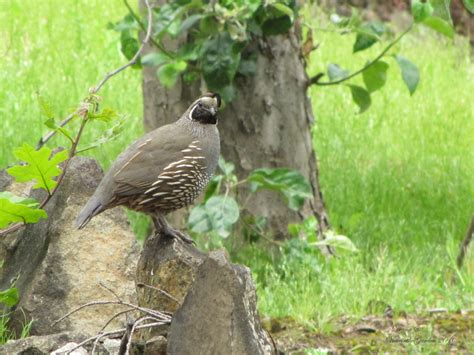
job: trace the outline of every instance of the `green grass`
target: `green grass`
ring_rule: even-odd
[[[397,311],[412,311],[433,307],[445,307],[452,310],[474,307],[473,258],[467,260],[467,267],[458,273],[453,261],[474,205],[473,159],[474,143],[474,65],[470,59],[467,41],[458,38],[454,44],[424,31],[408,35],[396,49],[419,65],[422,80],[417,91],[411,98],[399,77],[399,71],[392,58],[386,87],[374,94],[372,107],[362,115],[357,114],[348,89],[342,86],[310,89],[317,123],[314,132],[314,141],[319,161],[321,185],[333,225],[337,231],[350,237],[361,251],[325,262],[317,252],[296,244],[284,249],[283,257],[271,257],[263,250],[251,245],[234,257],[251,267],[257,279],[260,308],[264,314],[280,317],[290,316],[320,330],[330,330],[330,320],[343,314],[359,316],[372,312],[371,305],[375,301],[389,304]],[[66,116],[104,74],[126,61],[119,53],[118,34],[105,29],[107,22],[119,20],[126,12],[120,1],[10,1],[3,2],[0,11],[0,112],[2,123],[0,154],[0,167],[13,162],[12,149],[25,141],[33,145],[46,130],[36,100],[36,91],[51,101],[58,118]],[[131,140],[142,133],[142,111],[141,72],[128,70],[109,81],[102,92],[104,103],[129,117],[124,132],[119,139],[90,153],[106,167]],[[352,37],[317,31],[316,40],[322,45],[311,57],[310,73],[324,71],[328,63],[337,63],[354,71],[382,49],[377,47],[356,55],[351,55]],[[102,127],[87,130],[84,144],[95,139]]]

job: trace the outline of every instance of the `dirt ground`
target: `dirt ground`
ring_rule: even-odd
[[[357,320],[346,317],[341,317],[327,326],[332,330],[323,334],[313,331],[306,326],[299,324],[291,319],[272,319],[264,322],[265,327],[269,330],[280,353],[299,354],[315,354],[324,353],[324,348],[330,353],[378,353],[382,352],[399,353],[427,352],[432,353],[465,353],[469,354],[474,353],[474,310],[449,313],[442,310],[431,310],[418,315],[410,315],[401,313],[393,317],[390,310],[383,317],[369,316]]]

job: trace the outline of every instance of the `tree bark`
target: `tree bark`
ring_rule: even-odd
[[[285,167],[298,170],[310,181],[313,191],[313,198],[307,201],[302,210],[297,213],[290,210],[276,193],[267,190],[251,195],[244,209],[251,214],[267,218],[267,223],[276,238],[283,238],[287,233],[288,223],[298,222],[314,214],[319,222],[319,235],[329,228],[329,222],[319,185],[317,163],[312,141],[311,129],[313,122],[312,108],[307,95],[307,78],[304,62],[300,54],[300,39],[293,29],[289,34],[269,37],[255,44],[253,50],[257,55],[257,64],[256,73],[250,77],[238,76],[235,81],[237,97],[220,111],[218,125],[221,138],[221,154],[225,159],[234,163],[239,179],[243,179],[254,169],[264,167],[272,168]],[[150,130],[177,119],[198,96],[207,91],[202,83],[189,85],[180,80],[172,89],[165,89],[158,81],[155,67],[145,67],[143,71],[144,121],[146,129]],[[240,201],[246,201],[249,192],[243,187],[239,192]],[[157,50],[149,47],[146,51]]]

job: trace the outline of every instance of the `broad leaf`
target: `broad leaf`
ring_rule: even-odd
[[[188,64],[184,61],[178,61],[165,64],[158,69],[157,74],[159,80],[162,85],[169,88],[173,86],[176,82],[182,72],[186,70]]]
[[[12,287],[0,292],[0,302],[8,307],[12,307],[18,303],[19,299],[19,293],[17,288],[16,287]]]
[[[363,72],[363,80],[367,90],[371,93],[383,87],[385,83],[387,78],[386,74],[389,67],[387,63],[379,60]]]
[[[383,24],[379,22],[371,22],[367,23],[363,23],[360,27],[356,29],[357,33],[356,40],[353,47],[353,53],[364,50],[370,47],[378,41],[380,37],[384,32],[385,28]]]
[[[433,9],[432,17],[433,16],[438,17],[444,20],[450,24],[451,26],[453,23],[451,16],[450,9],[451,0],[430,0],[430,4],[432,5]]]
[[[218,165],[223,174],[228,177],[233,174],[235,169],[235,165],[231,162],[226,162],[222,156],[220,156],[218,161]]]
[[[335,81],[343,79],[349,75],[350,73],[349,71],[342,68],[339,65],[335,64],[329,64],[328,67],[328,71],[327,71],[330,81]]]
[[[215,232],[225,239],[230,235],[231,228],[238,220],[240,213],[239,207],[235,199],[229,196],[224,196],[220,195],[211,197],[205,204],[198,205],[192,210],[188,220],[188,223],[193,231],[199,233]]]
[[[240,62],[240,52],[235,51],[233,47],[234,43],[229,34],[225,32],[223,32],[205,41],[202,47],[201,55],[203,76],[210,90],[218,91],[223,88],[230,85],[234,78]]]
[[[25,162],[25,165],[18,165],[8,169],[7,172],[14,177],[19,182],[26,182],[32,180],[37,181],[33,188],[43,188],[50,193],[57,183],[53,178],[59,175],[61,171],[58,164],[67,159],[68,155],[68,151],[64,150],[51,157],[51,151],[48,147],[44,146],[38,151],[26,143],[20,148],[15,149],[14,153],[17,158]]]
[[[120,39],[121,47],[121,51],[128,60],[131,60],[138,51],[140,47],[140,45],[137,39],[132,35],[131,31],[123,31],[122,30]]]
[[[165,54],[161,52],[152,52],[147,54],[142,57],[141,62],[144,65],[148,65],[159,66],[164,63],[170,60],[170,58]]]
[[[330,246],[335,248],[340,249],[346,250],[352,252],[358,252],[358,250],[354,243],[346,236],[342,235],[337,235],[331,230],[326,233],[324,240],[312,243],[310,245],[321,246]]]
[[[427,18],[431,16],[434,10],[430,2],[422,2],[419,0],[412,0],[411,3],[411,10],[414,20],[418,23],[423,21]]]
[[[192,27],[199,21],[200,21],[203,16],[202,14],[195,14],[188,17],[182,22],[178,32],[178,34],[181,34],[187,31]]]
[[[286,5],[282,3],[275,3],[271,5],[271,6],[278,11],[281,15],[285,15],[289,17],[292,22],[293,22],[294,18],[294,13],[292,9]]]
[[[400,67],[403,80],[408,88],[411,95],[414,93],[418,85],[420,77],[419,72],[417,66],[410,61],[406,58],[398,54],[395,58]]]
[[[89,119],[101,121],[106,122],[110,122],[115,120],[120,116],[112,109],[107,107],[102,110],[98,112],[93,113],[89,111],[88,117]]]
[[[474,0],[463,0],[463,3],[467,10],[472,14],[474,14]]]
[[[31,223],[36,223],[42,218],[47,218],[47,213],[43,210],[38,208],[38,202],[33,199],[17,197],[8,192],[2,192],[0,195],[0,228],[3,228],[12,223],[18,222]]]
[[[359,108],[359,112],[360,114],[367,110],[370,107],[371,103],[371,98],[369,92],[363,88],[359,86],[353,85],[348,85],[351,91],[353,101],[356,103]]]
[[[249,175],[248,180],[250,183],[250,189],[254,192],[260,189],[268,189],[280,192],[283,196],[289,208],[293,210],[298,210],[303,206],[305,199],[312,198],[312,190],[308,181],[297,171],[284,168],[269,169],[269,168],[256,169]]]
[[[64,127],[59,126],[53,117],[52,117],[48,119],[44,122],[44,123],[47,127],[51,129],[61,133],[62,134],[72,142],[73,142],[73,139],[70,131]]]
[[[423,21],[423,24],[446,36],[450,38],[453,38],[455,32],[453,27],[450,23],[443,19],[438,17],[429,17]]]

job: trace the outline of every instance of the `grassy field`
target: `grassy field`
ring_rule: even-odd
[[[417,91],[411,98],[399,77],[399,70],[392,58],[387,86],[373,95],[373,106],[365,113],[359,116],[346,87],[311,88],[311,96],[317,122],[314,132],[314,141],[319,160],[322,188],[332,221],[337,231],[350,237],[361,251],[356,254],[345,254],[331,261],[324,261],[317,252],[295,242],[283,248],[283,257],[275,259],[253,245],[234,258],[251,266],[257,281],[261,312],[272,317],[290,317],[323,333],[333,330],[333,320],[342,315],[358,317],[375,312],[373,304],[389,305],[397,312],[417,312],[428,308],[441,307],[454,311],[474,307],[474,263],[471,257],[462,271],[456,269],[454,260],[474,205],[474,139],[474,67],[466,40],[458,39],[453,43],[423,31],[408,35],[396,49],[419,66],[422,80]],[[51,100],[58,118],[65,116],[87,93],[88,88],[98,82],[104,73],[125,61],[120,54],[117,34],[105,29],[108,22],[120,19],[126,12],[120,1],[16,1],[3,1],[0,12],[0,111],[2,126],[0,149],[0,168],[14,161],[12,149],[25,141],[34,144],[45,131],[36,98],[37,92]],[[129,142],[142,133],[141,72],[128,70],[110,81],[102,92],[105,104],[128,116],[126,129],[119,139],[91,153],[106,167]],[[317,31],[316,41],[322,43],[311,57],[310,73],[325,71],[326,64],[336,62],[346,68],[355,69],[382,49],[378,46],[362,54],[351,55],[352,37]],[[103,127],[87,131],[85,141],[93,141]]]

